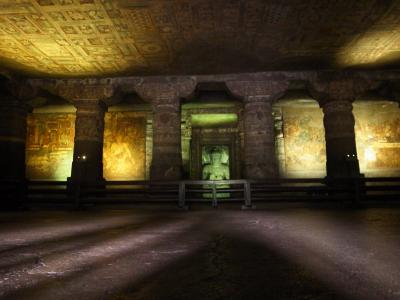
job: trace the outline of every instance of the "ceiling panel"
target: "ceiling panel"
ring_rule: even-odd
[[[85,76],[164,74],[201,74],[285,70],[361,67],[374,68],[400,67],[400,1],[365,0],[311,1],[290,0],[286,1],[269,0],[119,0],[0,0],[0,65],[33,76],[58,76],[62,77]]]

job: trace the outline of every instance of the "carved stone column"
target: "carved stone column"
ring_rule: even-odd
[[[354,125],[355,127],[355,120],[352,111],[353,107],[351,101],[330,101],[323,104],[322,106],[324,114],[324,122],[326,146],[326,151],[327,161],[326,165],[328,177],[346,177],[351,175],[348,165],[351,159],[356,162],[357,154]],[[356,164],[355,176],[359,172],[358,161]]]
[[[181,178],[182,174],[181,128],[180,98],[189,95],[195,89],[195,81],[190,79],[182,79],[178,81],[167,80],[157,81],[144,81],[136,86],[137,93],[143,98],[151,102],[153,110],[153,149],[152,162],[150,170],[150,180],[177,180]]]
[[[104,180],[103,175],[103,147],[104,125],[104,118],[107,107],[102,101],[81,100],[74,103],[77,108],[75,126],[75,131],[74,150],[71,177],[72,180],[77,180],[89,182],[100,182]]]
[[[182,167],[181,144],[181,124],[180,103],[179,99],[173,98],[159,98],[152,102],[153,112],[153,157],[150,174],[150,178],[154,180],[173,180],[181,178]]]
[[[75,126],[75,131],[74,150],[71,175],[69,180],[74,181],[79,181],[87,183],[96,183],[104,181],[103,174],[103,148],[104,126],[104,118],[107,107],[103,100],[112,96],[113,92],[112,86],[106,85],[87,84],[77,83],[78,84],[65,85],[58,87],[58,93],[65,98],[71,101],[77,107]]]
[[[0,98],[0,168],[1,166],[0,178],[10,180],[25,180],[25,173],[26,169],[25,160],[25,153],[27,126],[27,115],[30,109],[30,107],[23,101],[35,96],[35,91],[28,85],[12,82],[1,87]]]
[[[352,76],[337,75],[331,76],[321,77],[310,83],[310,91],[314,98],[317,99],[324,112],[324,121],[326,148],[326,158],[327,156],[326,169],[328,178],[335,178],[355,176],[360,175],[357,153],[354,127],[355,125],[355,119],[352,112],[353,107],[352,102],[361,94],[367,90],[376,86],[376,84],[361,78],[356,78]]]
[[[226,83],[232,93],[244,99],[244,109],[243,113],[244,123],[244,177],[250,179],[261,179],[274,178],[278,176],[278,170],[275,149],[274,120],[272,109],[273,101],[282,96],[289,84],[283,80],[278,81],[238,81]]]
[[[0,110],[0,156],[1,166],[0,179],[20,180],[25,180],[25,171],[26,167],[25,162],[25,151],[27,127],[27,115],[29,109],[27,105],[17,100],[7,99],[1,99]]]

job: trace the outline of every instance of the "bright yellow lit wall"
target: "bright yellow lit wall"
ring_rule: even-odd
[[[354,103],[354,113],[356,120],[356,135],[357,149],[360,165],[361,172],[368,176],[400,176],[400,110],[397,103],[391,102],[385,102],[358,102]]]
[[[285,106],[282,108],[285,160],[285,174],[281,174],[285,177],[324,177],[326,174],[326,162],[325,139],[323,124],[323,115],[322,110],[318,107]]]
[[[65,180],[70,176],[73,153],[75,125],[75,113],[33,113],[28,116],[27,138],[26,151],[27,178],[39,180]]]
[[[105,124],[103,156],[104,176],[107,180],[141,180],[145,179],[146,173],[146,115],[139,112],[108,112],[105,117]]]

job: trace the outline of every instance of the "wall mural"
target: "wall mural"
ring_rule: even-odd
[[[73,153],[75,125],[75,113],[33,113],[28,116],[27,125],[26,163],[27,167],[26,171],[28,179],[47,180],[65,180],[70,176]]]
[[[323,124],[323,114],[321,109],[317,107],[286,107],[282,107],[283,119],[284,142],[285,148],[285,158],[286,172],[285,177],[324,177],[326,174],[326,162],[325,139]]]
[[[400,176],[400,110],[397,103],[390,102],[368,103],[365,102],[361,103],[354,103],[354,113],[356,121],[356,136],[357,150],[360,163],[361,172],[368,176]]]
[[[111,112],[105,114],[105,125],[104,140],[103,157],[104,177],[108,180],[143,180],[146,176],[146,114],[135,112]]]

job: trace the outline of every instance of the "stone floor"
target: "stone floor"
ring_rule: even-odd
[[[241,211],[232,207],[215,209],[200,207],[187,212],[178,211],[170,207],[136,208],[124,209],[92,209],[85,211],[29,211],[21,213],[0,213],[0,299],[66,299],[70,300],[113,299],[249,299],[400,299],[400,208],[372,208],[360,210],[349,210],[334,208],[263,208],[252,211]]]

